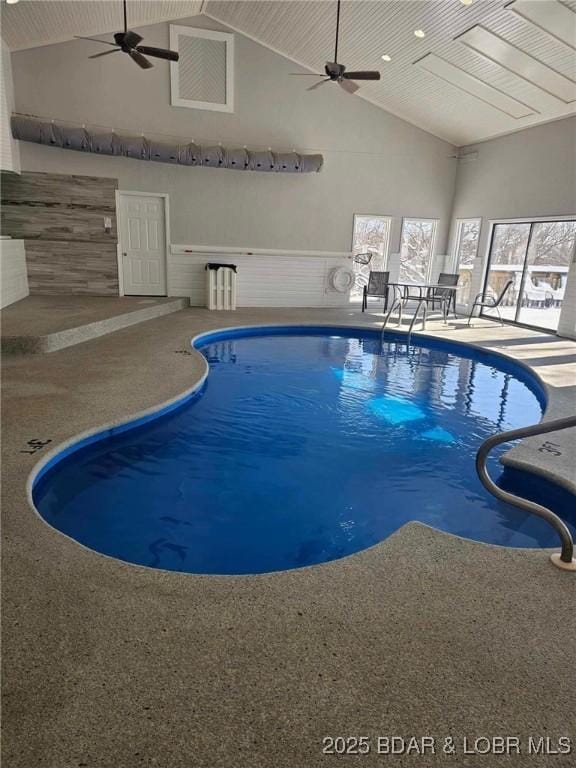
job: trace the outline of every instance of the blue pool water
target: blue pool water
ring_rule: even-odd
[[[199,345],[211,368],[205,387],[181,406],[145,424],[79,448],[53,464],[37,478],[32,494],[40,514],[53,526],[94,550],[129,562],[176,571],[218,574],[248,574],[296,568],[340,558],[374,545],[411,520],[419,520],[441,530],[483,542],[516,547],[557,547],[556,535],[544,521],[498,502],[483,489],[475,473],[474,456],[482,440],[494,432],[538,422],[545,398],[536,379],[524,369],[498,356],[437,340],[415,339],[411,348],[392,334],[382,346],[374,332],[333,329],[258,330],[214,334]],[[530,479],[531,494],[541,493],[571,525],[569,494]],[[507,473],[505,481],[512,490],[524,481],[521,473]],[[490,468],[494,477],[502,473],[496,455]]]

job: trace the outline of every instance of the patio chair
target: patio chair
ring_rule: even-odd
[[[388,305],[389,275],[389,271],[371,271],[369,275],[368,285],[363,287],[362,312],[364,312],[367,307],[368,299],[370,297],[384,298],[384,306],[383,311],[385,312]]]
[[[443,305],[441,299],[448,299],[448,312],[451,306],[454,314],[456,317],[456,291],[436,287],[434,288],[430,288],[428,293],[429,297],[433,299],[432,305],[432,309],[435,309],[435,300],[439,300],[439,304]],[[449,286],[454,287],[458,285],[460,275],[456,273],[440,273],[439,277],[437,282],[439,286]]]
[[[499,295],[484,298],[484,291],[476,295],[468,319],[468,325],[469,327],[475,309],[476,307],[483,308],[496,309],[501,325],[504,324],[501,313],[499,309],[507,293],[514,283],[514,278],[507,281]]]

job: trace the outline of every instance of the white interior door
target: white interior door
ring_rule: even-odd
[[[162,296],[166,295],[166,243],[165,198],[161,196],[120,193],[120,243],[122,258],[123,286],[125,295],[139,295]]]

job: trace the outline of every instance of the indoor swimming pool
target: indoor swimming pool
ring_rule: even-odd
[[[253,574],[310,566],[351,555],[381,542],[409,521],[419,521],[440,530],[480,542],[513,547],[557,547],[556,533],[542,520],[500,502],[486,492],[475,474],[474,458],[481,441],[496,432],[539,422],[546,401],[543,387],[528,369],[502,356],[463,344],[414,336],[409,347],[400,334],[388,333],[382,344],[378,333],[368,330],[322,327],[280,327],[230,330],[202,335],[194,344],[209,363],[209,375],[200,389],[146,420],[138,420],[77,442],[52,458],[35,476],[32,499],[40,515],[53,527],[91,549],[115,558],[148,567],[201,574]],[[500,480],[510,491],[520,484],[537,500],[544,494],[550,506],[574,528],[573,496],[532,476],[508,470]],[[493,477],[503,474],[498,458],[508,446],[493,455],[490,467]]]

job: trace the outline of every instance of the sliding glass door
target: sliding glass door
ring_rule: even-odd
[[[533,223],[526,261],[526,271],[517,319],[519,323],[557,331],[569,267],[573,257],[576,234],[576,222],[572,221]]]
[[[559,220],[555,221],[540,221],[494,224],[488,264],[484,287],[485,295],[498,297],[509,279],[513,282],[499,308],[503,320],[553,331],[557,330],[569,267],[573,257],[576,240],[576,221]],[[488,317],[498,317],[497,309],[484,309],[482,314]]]
[[[499,297],[509,279],[513,281],[498,309],[483,309],[485,316],[499,318],[499,312],[504,320],[515,322],[520,293],[526,253],[530,236],[531,223],[507,223],[494,225],[489,257],[489,265],[485,280],[484,293],[487,298],[494,298]]]

